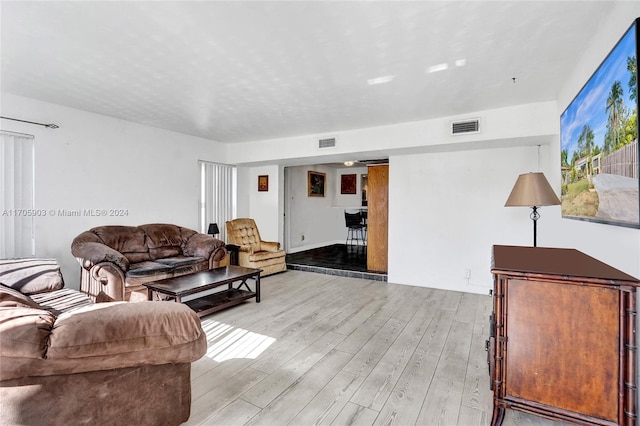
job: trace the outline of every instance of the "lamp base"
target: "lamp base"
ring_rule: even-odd
[[[537,221],[540,217],[540,215],[537,210],[537,206],[533,206],[532,209],[530,216],[533,222],[533,247],[537,247]]]

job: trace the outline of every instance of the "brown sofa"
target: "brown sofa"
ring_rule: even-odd
[[[280,249],[280,242],[263,241],[254,220],[249,218],[238,218],[226,222],[227,237],[228,243],[240,246],[238,259],[239,265],[263,270],[261,276],[282,272],[287,270],[286,261],[286,254],[284,250]]]
[[[139,226],[104,226],[93,228],[78,235],[72,242],[71,251],[81,265],[81,278],[80,289],[94,300],[101,291],[116,301],[147,301],[147,291],[143,284],[149,282],[218,267],[221,260],[225,258],[226,251],[224,242],[209,235],[199,233],[190,229],[170,224],[148,224]]]
[[[15,425],[125,424],[138,425],[179,425],[189,418],[191,405],[190,364],[204,355],[207,347],[206,336],[195,313],[185,305],[169,302],[143,302],[134,304],[122,302],[93,303],[87,295],[71,289],[65,289],[56,261],[39,259],[0,260],[0,335],[0,423]]]

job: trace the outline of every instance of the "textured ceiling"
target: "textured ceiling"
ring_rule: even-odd
[[[589,41],[589,37],[611,9],[611,1],[538,1],[318,2],[227,2],[223,1],[137,2],[15,2],[1,1],[1,91],[223,142],[238,142],[344,130],[463,114],[486,109],[554,99]],[[366,80],[392,75],[396,78],[385,84],[369,85]],[[428,73],[429,66],[448,63],[448,70]],[[455,66],[458,60],[466,60],[465,66]]]

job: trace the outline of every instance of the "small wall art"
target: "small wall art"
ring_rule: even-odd
[[[327,174],[313,171],[308,171],[308,197],[325,197],[326,175]]]
[[[261,192],[265,192],[269,190],[269,176],[267,175],[259,175],[258,178],[258,191]]]
[[[356,194],[357,174],[347,174],[345,175],[341,175],[341,194]]]

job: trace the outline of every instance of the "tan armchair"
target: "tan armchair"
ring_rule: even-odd
[[[273,242],[263,241],[260,236],[259,232],[254,220],[249,218],[239,218],[226,222],[227,237],[228,243],[240,246],[238,260],[240,266],[262,269],[261,277],[279,272],[286,271],[285,251],[280,249],[280,242]]]

